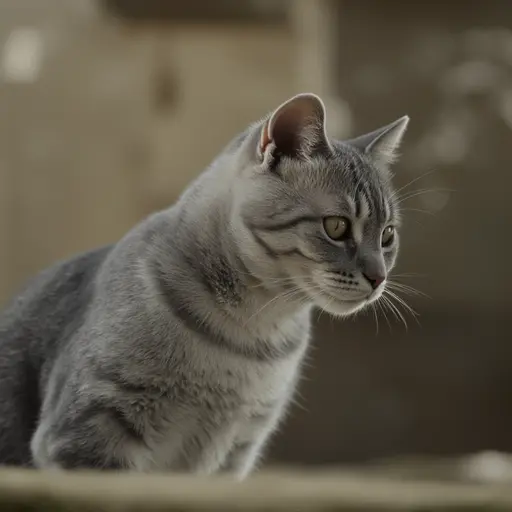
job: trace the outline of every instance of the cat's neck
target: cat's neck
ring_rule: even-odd
[[[228,197],[209,204],[208,208],[197,207],[197,196],[194,200],[179,204],[170,213],[172,227],[167,231],[168,235],[164,242],[155,253],[158,257],[158,266],[161,272],[159,278],[165,281],[183,301],[187,301],[189,307],[199,310],[208,305],[222,315],[224,319],[253,332],[257,331],[261,334],[273,329],[279,324],[297,315],[302,314],[311,307],[306,300],[289,289],[277,286],[273,287],[256,276],[245,264],[229,227],[230,206]]]

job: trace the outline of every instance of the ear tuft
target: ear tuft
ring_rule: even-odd
[[[261,132],[258,150],[259,155],[263,159],[267,151],[276,151],[280,154],[295,158],[308,158],[314,151],[328,146],[327,137],[325,131],[325,108],[321,98],[308,92],[295,96],[278,107],[264,123]]]
[[[403,138],[409,122],[409,116],[403,116],[392,123],[369,133],[348,141],[347,143],[357,148],[370,157],[377,167],[386,168],[396,160],[397,151]]]

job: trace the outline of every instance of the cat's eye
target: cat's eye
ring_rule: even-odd
[[[382,247],[387,247],[391,246],[394,240],[395,236],[395,230],[393,226],[387,226],[383,231],[382,233],[381,242]]]
[[[324,229],[326,233],[332,240],[339,241],[343,239],[349,235],[350,231],[350,224],[349,220],[343,217],[331,216],[323,219],[323,223]]]

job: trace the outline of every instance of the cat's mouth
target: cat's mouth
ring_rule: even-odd
[[[319,293],[317,291],[314,295],[314,301],[316,306],[336,316],[345,316],[357,312],[368,304],[370,300],[370,296],[366,295],[362,295],[359,297],[341,297],[328,292],[329,291],[323,291]]]

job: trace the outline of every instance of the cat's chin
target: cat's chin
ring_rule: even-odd
[[[331,297],[315,296],[315,305],[324,311],[334,316],[348,316],[357,312],[364,308],[369,302],[365,297],[357,300],[341,299]]]

